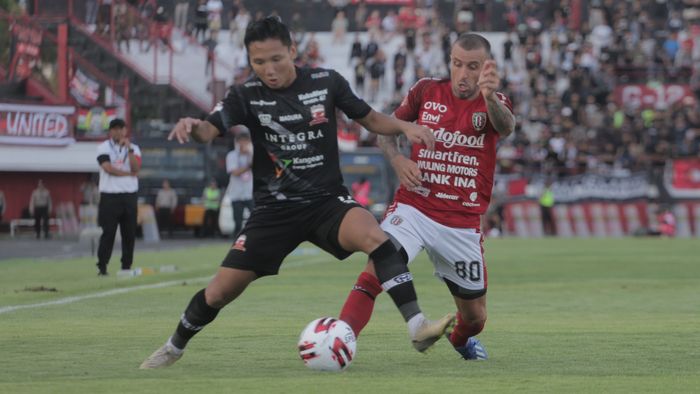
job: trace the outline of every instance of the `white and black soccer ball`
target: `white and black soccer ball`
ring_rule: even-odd
[[[315,320],[308,324],[301,334],[298,343],[299,354],[305,365],[311,369],[316,370],[340,372],[349,367],[356,354],[356,338],[352,329],[348,324],[341,320],[329,317],[323,317]]]

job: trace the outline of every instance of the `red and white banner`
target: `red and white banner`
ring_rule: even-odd
[[[617,105],[626,107],[637,108],[668,108],[674,104],[685,99],[694,100],[694,96],[689,85],[677,84],[626,84],[616,86],[614,90],[614,99]]]
[[[72,78],[70,81],[69,86],[71,95],[75,98],[80,105],[87,106],[94,106],[100,97],[100,83],[78,67],[76,67]]]
[[[700,190],[700,158],[695,158],[691,159],[678,159],[673,161],[673,176],[672,183],[674,187],[681,189],[687,189]]]
[[[11,48],[10,70],[8,79],[13,80],[20,80],[29,77],[39,58],[42,39],[42,30],[16,23],[11,26],[12,39]]]
[[[685,159],[675,159],[668,164],[664,176],[664,184],[670,195],[675,198],[689,198],[700,199],[700,158],[689,158]]]
[[[658,229],[659,225],[657,218],[659,211],[658,205],[649,203],[645,200],[623,202],[588,202],[554,205],[553,212],[556,235],[562,237],[618,237],[645,234],[651,230]],[[509,203],[505,205],[504,213],[505,221],[504,232],[508,235],[527,238],[540,237],[544,234],[540,208],[537,202],[529,200]],[[676,221],[675,237],[700,237],[700,201],[676,202],[671,208]]]
[[[0,104],[0,144],[47,145],[66,145],[74,143],[72,121],[70,116],[75,112],[75,108],[70,106],[27,105],[17,104]]]

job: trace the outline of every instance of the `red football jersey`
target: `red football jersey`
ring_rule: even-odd
[[[499,137],[488,118],[486,103],[482,95],[473,100],[459,99],[452,94],[450,80],[422,79],[413,86],[395,113],[397,118],[427,126],[432,129],[436,140],[435,151],[430,151],[422,144],[413,144],[410,159],[417,163],[422,175],[422,186],[408,190],[402,184],[396,194],[395,201],[413,206],[438,223],[454,228],[480,228],[480,215],[485,213],[491,198],[495,168],[496,148]],[[512,113],[512,103],[503,93],[496,94]]]

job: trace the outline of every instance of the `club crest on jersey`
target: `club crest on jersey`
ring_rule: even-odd
[[[484,112],[475,112],[472,116],[472,124],[475,130],[477,131],[481,131],[485,128],[486,124],[486,118],[487,120],[486,113]]]
[[[268,114],[261,113],[257,115],[262,126],[269,126],[271,123],[272,119],[272,115]]]
[[[328,120],[325,116],[325,108],[323,104],[318,104],[310,107],[310,111],[312,116],[312,119],[309,124],[311,125],[315,125],[328,122]]]
[[[396,215],[394,216],[392,216],[391,220],[390,218],[390,223],[393,225],[397,226],[401,224],[403,221],[403,220],[400,216]]]

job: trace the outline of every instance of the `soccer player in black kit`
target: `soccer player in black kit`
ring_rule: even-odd
[[[427,320],[419,308],[411,275],[402,257],[371,214],[354,201],[343,184],[339,166],[335,111],[336,107],[374,133],[388,135],[404,133],[411,142],[433,148],[434,138],[429,128],[402,121],[377,112],[352,92],[347,81],[334,70],[296,68],[293,61],[297,53],[288,29],[278,18],[270,17],[251,23],[246,30],[244,41],[255,76],[241,85],[233,86],[205,120],[182,118],[167,138],[183,143],[191,139],[205,143],[225,133],[233,125],[245,125],[250,129],[254,147],[253,169],[255,209],[210,283],[194,295],[169,340],[141,364],[142,370],[169,366],[180,358],[188,341],[207,324],[214,320],[221,308],[233,301],[255,280],[265,275],[276,275],[284,258],[302,242],[310,241],[340,259],[347,258],[353,251],[364,251],[374,262],[377,276],[407,322],[409,334],[415,348],[422,352],[440,338],[455,318],[452,314],[435,321]]]

